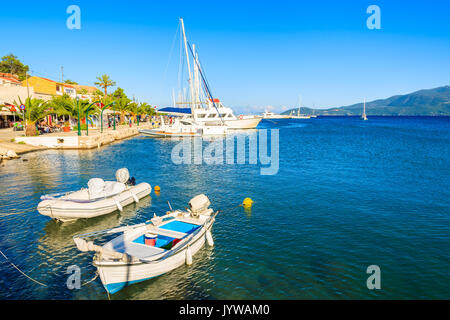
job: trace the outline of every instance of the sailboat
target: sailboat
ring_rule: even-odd
[[[365,104],[365,100],[364,98],[363,110],[363,114],[361,115],[361,119],[364,120],[368,120],[367,115],[366,117]]]
[[[172,118],[169,123],[165,122],[163,117],[161,115],[161,124],[159,128],[151,129],[142,129],[138,131],[142,134],[155,137],[184,137],[210,135],[223,135],[227,133],[228,128],[225,124],[219,112],[220,119],[220,123],[211,124],[200,121],[197,110],[201,108],[199,88],[199,73],[203,82],[206,94],[216,110],[215,99],[212,97],[211,92],[199,64],[198,57],[187,40],[184,26],[184,22],[182,18],[180,18],[180,22],[187,65],[190,97],[190,102],[182,102],[180,103],[190,105],[191,112],[192,116],[187,116],[180,118]],[[193,79],[191,69],[189,51],[194,59],[194,74],[195,78]]]
[[[291,114],[293,113],[291,110],[291,112],[290,118],[293,119],[308,119],[311,117],[307,115],[302,115],[300,112],[300,95],[299,97],[299,105],[297,109],[297,114]]]

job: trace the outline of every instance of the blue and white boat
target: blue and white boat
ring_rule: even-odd
[[[206,196],[202,194],[190,200],[188,211],[170,211],[164,216],[155,216],[145,223],[96,232],[88,234],[74,236],[74,240],[79,250],[84,252],[91,251],[96,252],[93,263],[97,268],[101,280],[107,292],[112,294],[117,292],[128,285],[154,278],[170,271],[184,264],[192,265],[192,257],[204,246],[205,242],[210,246],[214,245],[211,230],[217,214],[209,207],[210,201]],[[98,236],[113,233],[121,234],[102,246],[96,245],[91,239]]]

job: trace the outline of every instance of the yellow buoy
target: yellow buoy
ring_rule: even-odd
[[[243,201],[242,206],[243,204],[243,206],[248,208],[252,206],[253,202],[254,201],[250,198],[245,198]]]
[[[159,186],[155,186],[154,189],[155,192],[160,192],[160,187]]]

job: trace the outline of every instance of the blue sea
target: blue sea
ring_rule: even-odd
[[[450,117],[370,117],[366,122],[354,117],[320,117],[314,119],[261,121],[260,129],[279,129],[279,169],[276,175],[261,175],[261,164],[174,164],[170,156],[177,141],[139,136],[93,150],[51,150],[26,154],[21,159],[4,162],[0,165],[0,249],[21,271],[47,286],[39,285],[22,275],[0,255],[0,299],[108,299],[99,278],[84,285],[78,290],[69,290],[66,284],[68,266],[77,265],[81,270],[82,283],[89,282],[95,275],[91,254],[79,252],[72,240],[73,235],[146,221],[155,213],[162,216],[168,209],[168,200],[173,208],[185,208],[190,199],[201,192],[210,198],[213,208],[222,210],[217,217],[213,230],[214,248],[206,247],[193,257],[193,265],[181,267],[158,278],[132,285],[113,295],[110,299],[450,299]],[[122,213],[116,212],[103,217],[63,224],[38,214],[36,209],[40,195],[75,190],[86,186],[89,179],[95,177],[113,181],[115,170],[126,166],[138,182],[145,181],[161,187],[161,191],[125,208]],[[366,283],[369,276],[366,269],[373,264],[380,268],[381,289],[369,290]],[[239,205],[247,196],[255,201],[250,211]]]

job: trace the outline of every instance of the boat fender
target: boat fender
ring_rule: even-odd
[[[191,265],[192,263],[192,254],[189,246],[186,250],[186,265]]]
[[[136,197],[136,193],[135,195],[131,190],[130,192],[133,198],[136,203],[139,203],[139,200],[137,196]]]
[[[121,212],[123,211],[123,207],[121,205],[119,201],[117,201],[114,197],[113,199],[119,211]]]
[[[214,243],[212,235],[210,230],[207,230],[206,233],[206,238],[208,246],[213,247],[214,245]]]

